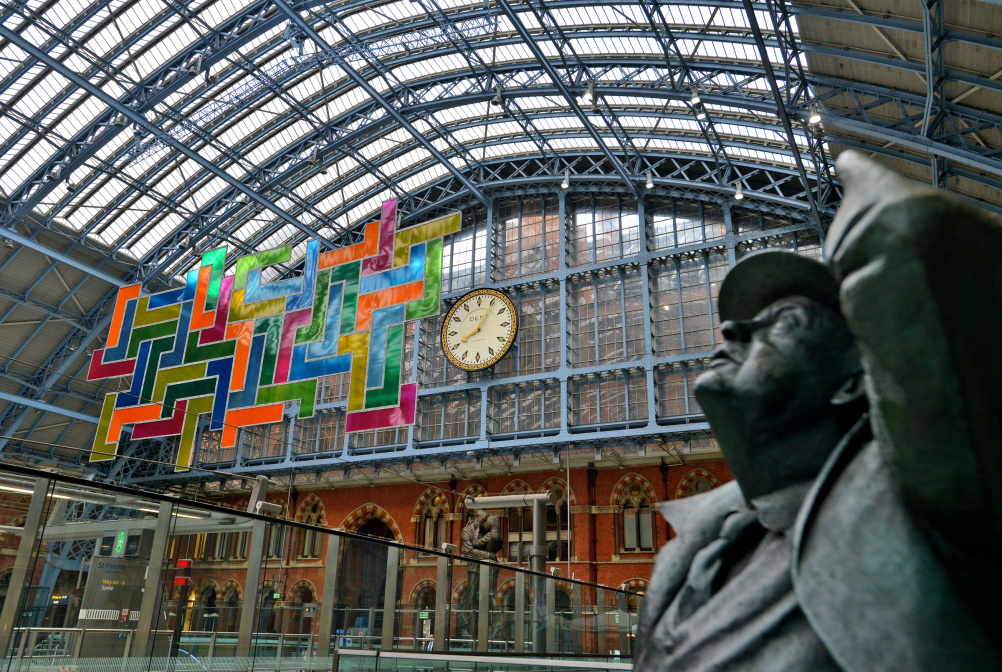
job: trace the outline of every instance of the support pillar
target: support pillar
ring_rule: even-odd
[[[397,610],[397,599],[400,549],[395,546],[389,546],[387,556],[386,577],[384,587],[383,614],[381,640],[381,648],[383,652],[393,650]]]
[[[260,591],[261,566],[265,548],[266,523],[262,520],[255,520],[251,526],[251,536],[248,552],[248,564],[245,582],[244,598],[239,621],[239,628],[236,652],[236,657],[249,657],[250,653],[257,603]]]
[[[338,582],[341,537],[332,534],[328,538],[326,560],[324,574],[324,581],[318,628],[318,648],[317,655],[326,657],[330,651],[330,641],[334,626],[336,622],[335,615],[339,587]],[[335,638],[335,649],[339,648],[338,638]]]
[[[21,538],[15,558],[8,591],[0,617],[0,656],[7,656],[16,622],[21,611],[23,597],[28,585],[33,553],[39,538],[40,523],[47,500],[48,489],[50,484],[49,479],[40,477],[36,480],[25,521]]]
[[[155,612],[163,590],[161,583],[164,572],[164,563],[171,524],[173,520],[173,504],[168,501],[161,501],[159,506],[141,604],[136,630],[136,637],[133,650],[140,656],[148,656],[148,649],[152,641],[151,637],[157,620]]]
[[[546,650],[547,636],[547,596],[544,596],[546,582],[545,578],[547,551],[545,538],[546,530],[545,500],[535,499],[533,503],[533,540],[530,552],[532,571],[539,573],[533,576],[533,610],[534,614],[533,623],[533,654],[538,654]]]

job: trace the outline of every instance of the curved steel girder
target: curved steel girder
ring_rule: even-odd
[[[606,96],[634,96],[641,95],[647,98],[684,100],[685,94],[656,88],[644,88],[632,86],[603,87],[599,90]],[[413,112],[418,113],[428,110],[432,111],[459,104],[468,104],[486,101],[490,96],[481,93],[471,95],[462,99],[443,99],[430,103],[413,107]],[[775,107],[768,102],[742,95],[739,102],[744,108],[769,114],[775,114]],[[261,141],[264,134],[277,132],[285,124],[292,123],[295,117],[290,115],[265,131],[259,136],[254,136],[240,149],[246,149]],[[821,84],[828,86],[842,86],[841,91],[857,91],[862,94],[870,95],[874,93],[872,87],[852,87],[847,83],[825,78]],[[556,90],[542,88],[513,90],[505,95],[524,96],[553,95]],[[703,97],[711,104],[734,105],[735,101],[724,95],[707,94]],[[521,65],[497,66],[497,69],[509,74],[524,71],[525,67]],[[414,85],[433,86],[443,81],[449,83],[449,77],[441,77],[432,82],[419,82]],[[614,64],[594,58],[593,65],[613,66]],[[337,121],[342,122],[359,110],[353,110]],[[374,106],[366,104],[362,110],[364,116]],[[657,65],[646,62],[641,65],[657,69]],[[468,75],[464,73],[458,73],[464,78]],[[642,64],[633,62],[634,67]],[[757,70],[753,75],[761,75]],[[893,98],[894,94],[888,96]]]
[[[322,200],[356,179],[366,171],[360,166],[353,171],[343,174],[340,181],[330,183],[320,192],[307,196],[308,201]],[[276,172],[272,180],[294,188],[301,182],[312,178],[312,173],[301,172],[301,166],[295,165],[280,173]],[[228,222],[222,215],[211,222],[212,234],[221,231],[234,233],[251,214],[246,211],[235,222]],[[365,191],[329,215],[329,219],[336,219],[349,212],[359,204],[372,197],[372,191]],[[416,144],[401,145],[375,160],[381,165],[387,164],[417,148]],[[253,247],[256,243],[266,239],[284,224],[277,222],[275,226],[264,228],[246,243]],[[398,180],[403,181],[431,167],[434,162],[424,162],[397,176]],[[148,277],[157,277],[176,259],[175,255],[158,264],[149,272]],[[546,133],[547,137],[561,138],[572,137],[584,137],[584,131],[575,132],[562,130]],[[745,166],[745,171],[759,169],[766,171],[774,170],[777,166],[758,164],[748,160],[739,164]],[[648,152],[649,159],[656,163],[663,155],[673,153],[658,150]],[[643,138],[662,139],[673,137],[666,134],[644,133],[636,135]],[[730,146],[756,150],[762,150],[760,146],[749,143],[735,143]],[[142,262],[148,265],[155,260],[157,251],[153,250]],[[779,147],[769,149],[779,154],[790,155],[789,149]],[[699,136],[676,138],[690,142],[700,142]],[[506,144],[506,140],[489,140],[487,146]],[[235,214],[240,208],[227,208],[223,214]],[[471,149],[481,149],[484,143],[466,146]],[[753,188],[745,176],[741,175],[748,189]],[[201,239],[203,234],[199,233],[193,237],[193,243]],[[713,161],[708,148],[705,160]],[[643,177],[638,173],[634,179],[639,182]],[[560,151],[560,157],[569,154]],[[289,180],[297,180],[294,185]],[[164,249],[171,249],[165,244]],[[212,202],[206,208],[211,208]]]
[[[851,49],[847,49],[817,45],[801,44],[803,52],[817,54],[900,70],[917,73],[925,78],[925,65],[906,61],[893,57],[867,53]],[[947,80],[996,91],[1002,91],[1002,81],[955,70],[946,70],[945,75]]]
[[[197,45],[196,49],[192,50],[182,58],[176,59],[164,68],[168,71],[165,76],[161,76],[157,73],[146,79],[151,80],[157,80],[155,86],[140,85],[139,89],[145,89],[161,90],[161,95],[157,97],[162,99],[167,93],[171,93],[185,79],[184,75],[188,72],[173,66],[175,62],[188,63],[195,53],[205,53],[207,65],[219,60],[225,56],[227,49],[220,49],[213,53],[209,52]],[[251,25],[252,20],[245,17],[249,14],[256,18],[260,18],[261,16],[274,18],[272,7],[263,7],[253,6],[243,13],[231,19],[217,30],[215,35],[210,35],[206,41],[218,40],[220,35],[226,38],[229,34],[227,26],[236,26],[244,30],[237,31],[243,36],[250,35],[253,31],[255,35],[270,27],[271,21],[267,27],[259,27]],[[46,175],[50,172],[52,164],[63,162],[64,157],[56,157],[54,161],[48,162],[39,173]],[[67,169],[72,170],[77,165],[69,165]],[[310,2],[301,6],[307,7],[314,3]],[[700,39],[707,39],[708,35],[703,34]],[[250,31],[247,26],[257,29]],[[456,14],[457,20],[463,16]],[[586,5],[590,3],[575,3],[576,4]],[[426,54],[419,57],[426,58]],[[47,191],[42,184],[43,191]],[[175,77],[180,72],[181,76]],[[482,9],[479,13],[483,13]]]
[[[714,164],[711,155],[696,157],[680,153],[665,153],[652,156],[656,171],[655,184],[678,188],[689,187],[692,192],[707,191],[728,197],[733,193],[730,188],[717,184],[713,178]],[[484,163],[496,176],[481,185],[486,192],[495,193],[516,183],[530,185],[542,182],[557,184],[563,177],[562,166],[555,166],[551,157],[540,154],[512,157],[502,157]],[[798,209],[808,208],[794,168],[767,167],[748,161],[736,160],[735,167],[743,172],[743,179],[756,181],[768,187],[768,191],[748,192],[751,196],[772,204]],[[447,193],[448,179],[441,178],[414,192],[408,199],[407,221],[441,208],[455,206],[454,201],[463,201],[466,197],[460,189]],[[561,157],[572,161],[585,160],[584,170],[574,175],[575,185],[585,181],[607,184],[620,178],[599,170],[604,160],[596,150],[591,152],[579,151],[562,153]],[[343,206],[339,213],[348,212],[372,197],[370,193],[362,193]],[[401,179],[405,179],[421,173],[430,166],[430,161],[412,167]],[[257,237],[263,240],[276,231],[278,227],[271,227],[259,233]],[[330,194],[338,188],[330,184],[324,191]],[[516,176],[499,177],[502,171]],[[424,195],[432,192],[436,193],[432,199]],[[359,221],[368,221],[368,216]]]
[[[357,128],[338,142],[347,142],[358,145],[377,135],[389,125],[389,120],[373,122],[372,126]],[[466,105],[487,100],[487,94],[474,93],[464,97],[445,99],[416,108],[416,111],[425,108],[440,109],[445,106]],[[678,94],[662,90],[646,89],[642,91],[646,96],[665,99],[678,98]],[[626,87],[616,89],[609,87],[600,90],[607,95],[637,95],[637,89]],[[543,88],[530,90],[523,90],[511,93],[512,96],[534,96],[551,94],[556,92]],[[360,171],[356,170],[343,177],[341,182],[336,183],[336,189],[357,178]],[[285,172],[285,176],[272,182],[279,182],[289,178],[299,170],[294,166]],[[913,162],[917,161],[916,157],[900,154],[899,158]],[[289,155],[301,155],[301,151],[294,147]],[[336,218],[344,214],[345,208],[331,215]],[[312,143],[316,139],[306,138],[301,142]],[[333,151],[329,148],[324,148],[322,154]],[[760,103],[761,107],[768,109],[768,103]],[[759,126],[776,130],[776,128],[762,124]],[[206,210],[212,211],[214,205],[210,203]],[[228,197],[224,193],[219,200],[224,200]],[[265,166],[265,171],[270,171],[273,167]],[[309,177],[309,173],[303,173],[303,178]],[[711,101],[715,100],[714,96],[707,96]],[[357,120],[348,119],[353,125]],[[316,196],[311,196],[309,200],[316,200]],[[414,147],[404,145],[408,150]],[[401,152],[393,155],[393,157],[399,156]]]
[[[719,69],[725,69],[733,71],[739,71],[743,68],[734,64],[706,64],[706,67],[715,67]],[[761,75],[761,70],[753,68],[744,68],[744,74],[757,75]],[[719,102],[723,104],[729,104],[733,105],[735,101],[722,96]],[[742,97],[741,101],[742,105],[748,106],[749,101],[747,97]],[[636,89],[626,92],[627,95],[636,94]],[[622,59],[619,59],[617,65],[623,65]],[[649,59],[644,59],[649,61],[643,64],[650,66]],[[712,101],[712,95],[706,98]],[[765,112],[768,112],[768,109],[761,109]],[[633,63],[634,67],[636,67],[637,63]],[[427,57],[426,55],[421,57]],[[418,58],[416,55],[414,58]]]
[[[795,15],[814,18],[834,20],[895,30],[924,36],[923,24],[905,20],[867,14],[860,14],[848,11],[811,6],[791,6],[788,10]],[[989,37],[952,29],[945,29],[942,38],[944,42],[952,42],[1002,50],[1002,40],[996,37]]]
[[[206,68],[232,51],[250,42],[281,23],[284,18],[272,0],[260,0],[220,25],[216,32],[168,61],[127,94],[118,98],[118,102],[138,114],[142,114],[158,102],[166,99],[194,77],[187,71],[187,64],[198,54],[202,54]],[[110,107],[73,137],[70,144],[60,149],[42,165],[8,197],[9,213],[0,213],[0,218],[22,217],[30,211],[55,188],[55,183],[45,178],[56,164],[63,165],[65,173],[69,174],[119,133],[124,128],[112,122],[118,112]]]
[[[416,116],[428,111],[435,111],[448,107],[488,101],[490,95],[482,92],[484,88],[465,73],[453,73],[452,77],[444,75],[415,83],[413,89],[419,92],[423,90],[434,91],[442,85],[454,85],[458,82],[469,81],[468,89],[475,92],[461,97],[442,98],[427,104],[412,106],[405,109],[408,113]],[[380,130],[387,130],[391,120],[381,115],[373,119],[372,112],[378,107],[369,101],[355,109],[347,112],[331,123],[331,127],[351,128],[350,132],[338,139],[338,144],[343,143],[358,147],[365,137],[357,126],[368,121],[369,126],[363,126],[361,130],[371,130],[374,134]],[[258,174],[268,174],[278,166],[294,160],[304,163],[308,152],[303,148],[327,141],[323,133],[299,139],[258,169]],[[688,92],[667,91],[660,88],[642,88],[630,86],[616,87],[603,87],[599,89],[604,95],[642,96],[659,100],[684,100],[689,96]],[[263,141],[264,136],[278,132],[297,118],[295,114],[289,114],[272,126],[249,138],[235,150],[246,151]],[[775,111],[773,103],[743,96],[740,102],[742,107],[755,111],[771,114]],[[518,96],[538,96],[552,95],[556,90],[548,86],[514,91],[505,95]],[[735,101],[724,95],[710,95],[705,98],[711,103],[734,105]],[[508,68],[497,68],[510,74],[525,71],[525,66],[512,65]],[[139,223],[136,230],[143,230],[158,216],[154,214]],[[611,67],[617,65],[603,58],[602,67]],[[220,195],[224,201],[232,197],[228,192]],[[193,177],[185,187],[189,189],[197,178]],[[257,183],[255,187],[264,189],[265,184]],[[648,62],[644,66],[659,69]],[[326,150],[320,150],[326,155]]]
[[[123,115],[138,126],[146,128],[152,132],[160,130],[141,115],[125,106],[50,56],[39,51],[30,43],[0,24],[0,33],[20,49],[32,54],[49,65],[60,74],[103,101],[119,114]],[[167,142],[175,149],[181,152],[217,177],[227,182],[260,205],[270,210],[288,223],[302,229],[309,234],[316,233],[283,209],[266,200],[254,191],[247,188],[244,184],[201,156],[193,150],[172,138],[168,138]],[[331,244],[320,235],[320,240],[326,244]]]

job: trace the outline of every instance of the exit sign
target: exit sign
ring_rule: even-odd
[[[427,611],[421,611],[419,615],[421,619],[425,619],[429,618],[429,612]]]
[[[114,555],[120,555],[124,554],[127,535],[127,530],[122,530],[118,532],[114,548]]]

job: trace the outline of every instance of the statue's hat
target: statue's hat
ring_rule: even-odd
[[[721,320],[750,320],[762,310],[778,300],[795,296],[805,297],[839,311],[838,284],[830,269],[825,264],[803,255],[780,249],[767,249],[749,255],[734,266],[725,277],[718,296],[718,307]]]

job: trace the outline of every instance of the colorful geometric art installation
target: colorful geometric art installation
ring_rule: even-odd
[[[221,430],[221,447],[235,447],[238,428],[281,421],[286,401],[299,400],[298,418],[313,416],[318,379],[331,374],[349,373],[346,433],[414,424],[418,384],[401,382],[401,373],[405,322],[439,314],[443,236],[460,230],[460,213],[406,229],[396,230],[396,200],[383,203],[380,221],[366,225],[362,243],[321,253],[318,239],[307,243],[304,275],[264,283],[261,273],[270,266],[291,261],[290,245],[237,258],[231,275],[226,274],[226,247],[204,253],[200,267],[188,272],[186,286],[143,296],[139,284],[122,288],[118,293],[106,348],[94,351],[87,380],[101,380],[131,376],[130,390],[106,393],[90,461],[114,460],[123,427],[133,425],[132,439],[181,436],[175,471],[184,471],[192,465],[198,416],[208,413],[210,430]]]

